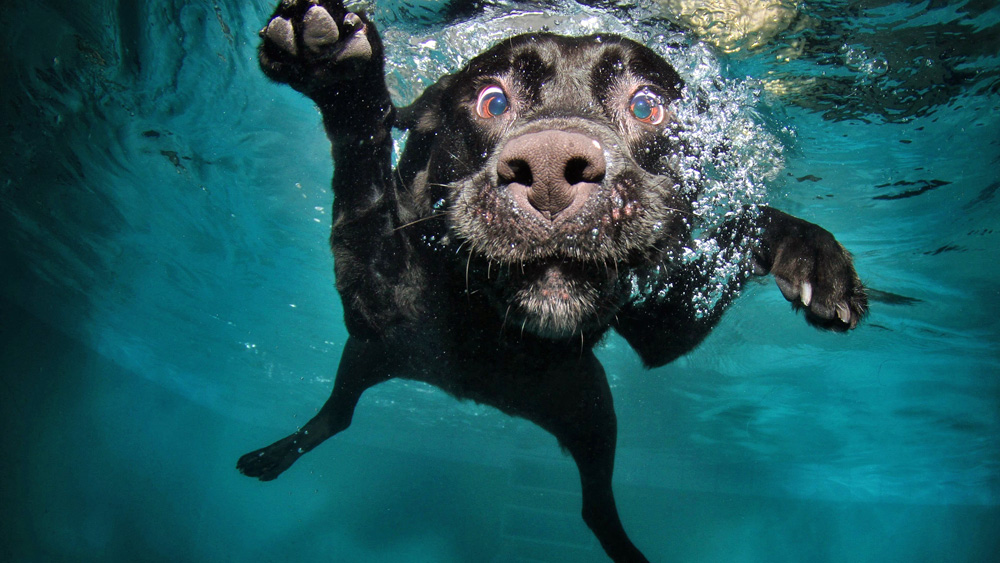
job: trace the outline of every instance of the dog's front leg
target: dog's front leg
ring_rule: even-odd
[[[805,308],[807,321],[816,327],[837,331],[854,329],[868,311],[866,291],[854,267],[851,256],[831,233],[818,226],[770,207],[761,207],[759,216],[751,220],[743,218],[724,223],[714,234],[725,259],[740,260],[750,248],[753,262],[719,288],[714,278],[717,267],[712,257],[704,257],[677,266],[659,282],[658,287],[669,288],[658,295],[637,299],[625,305],[615,318],[615,328],[626,339],[648,367],[661,366],[694,349],[713,329],[726,309],[738,295],[751,273],[758,275],[773,274],[782,294],[797,308]],[[721,291],[711,308],[703,310],[696,297],[714,286]]]
[[[319,107],[331,145],[335,171],[332,184],[334,195],[331,245],[335,258],[337,286],[342,298],[348,332],[367,339],[380,339],[388,328],[414,318],[412,293],[400,289],[420,276],[415,271],[412,250],[400,231],[395,185],[391,169],[392,129],[396,111],[385,83],[383,46],[375,25],[366,16],[349,12],[339,0],[282,0],[261,34],[263,40],[259,50],[260,68],[273,80],[287,84],[311,98]]]

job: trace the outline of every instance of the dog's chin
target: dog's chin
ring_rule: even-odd
[[[563,262],[553,262],[524,266],[523,272],[519,273],[518,288],[511,298],[507,323],[520,324],[524,331],[549,339],[559,339],[572,337],[595,330],[604,322],[605,306],[610,300],[607,294],[613,284],[613,280],[575,264]]]

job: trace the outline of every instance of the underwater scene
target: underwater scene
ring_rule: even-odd
[[[555,438],[534,424],[415,381],[394,379],[365,391],[349,429],[322,444],[272,482],[241,476],[236,460],[306,424],[328,397],[348,337],[330,249],[334,168],[321,117],[311,100],[264,77],[257,60],[260,36],[279,0],[37,0],[0,3],[0,121],[0,419],[4,433],[0,461],[0,560],[15,562],[609,562],[581,515],[580,475]],[[614,397],[618,433],[613,482],[620,518],[631,539],[653,562],[991,562],[1000,560],[1000,57],[1000,6],[993,0],[635,0],[628,2],[371,0],[360,5],[382,33],[388,89],[400,107],[489,47],[518,33],[619,34],[644,44],[676,68],[686,87],[674,110],[691,153],[676,166],[701,189],[692,209],[702,233],[686,252],[707,257],[715,269],[695,305],[710,308],[735,271],[709,233],[739,210],[770,205],[828,229],[851,252],[871,309],[854,330],[843,333],[816,330],[785,299],[772,277],[753,278],[700,347],[666,366],[647,369],[623,337],[610,331],[596,347]],[[393,158],[399,158],[408,138],[394,137]]]

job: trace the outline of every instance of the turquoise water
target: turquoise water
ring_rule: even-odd
[[[580,518],[576,471],[549,436],[533,426],[414,383],[392,382],[366,393],[351,429],[317,449],[272,484],[246,479],[234,469],[238,456],[284,435],[309,418],[326,398],[345,338],[328,249],[331,162],[317,113],[303,97],[265,81],[255,63],[256,33],[272,9],[271,1],[49,1],[0,5],[3,78],[0,150],[0,419],[4,433],[0,478],[0,559],[7,561],[605,561]],[[645,372],[621,339],[609,338],[598,352],[613,382],[620,432],[615,485],[624,525],[651,561],[995,561],[1000,549],[1000,197],[1000,10],[992,0],[959,2],[801,2],[799,22],[756,50],[725,53],[699,42],[649,1],[614,10],[560,2],[543,8],[500,4],[454,16],[432,1],[376,3],[389,51],[390,82],[401,101],[512,29],[547,28],[570,33],[610,29],[641,39],[671,59],[695,90],[717,103],[700,124],[705,135],[728,132],[735,157],[717,178],[719,194],[758,199],[827,227],[854,253],[861,276],[876,292],[869,319],[849,336],[818,333],[793,314],[770,280],[751,286],[701,348],[673,365]]]

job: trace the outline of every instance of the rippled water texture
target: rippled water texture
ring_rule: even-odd
[[[352,429],[313,452],[275,483],[261,484],[235,472],[237,456],[282,436],[309,418],[326,398],[345,338],[327,243],[331,207],[329,146],[314,108],[301,95],[266,82],[255,64],[256,34],[273,8],[270,1],[53,0],[1,3],[0,272],[0,420],[5,431],[0,476],[0,559],[14,561],[524,561],[603,561],[578,514],[577,477],[550,437],[532,426],[413,383],[392,382],[365,394]],[[374,3],[388,49],[389,84],[401,104],[484,48],[516,31],[615,32],[643,41],[673,63],[690,87],[677,108],[695,152],[684,165],[703,188],[697,209],[705,227],[738,210],[766,202],[828,228],[854,255],[859,272],[873,290],[872,315],[851,335],[820,334],[793,313],[770,279],[751,285],[703,347],[673,365],[647,372],[617,336],[598,351],[612,380],[620,426],[616,487],[626,528],[653,561],[995,561],[1000,527],[1000,201],[1000,10],[994,1],[662,1],[516,4],[395,0]],[[731,275],[731,265],[719,262],[718,279]],[[711,239],[691,251],[713,253]]]

